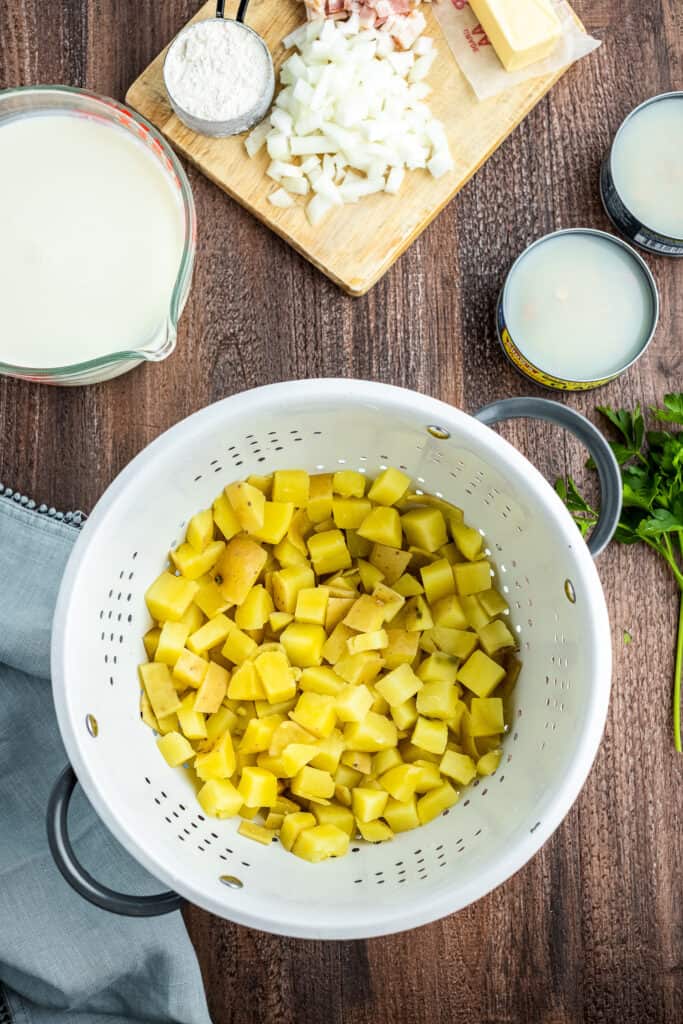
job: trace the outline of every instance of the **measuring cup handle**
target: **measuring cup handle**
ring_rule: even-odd
[[[169,891],[150,896],[138,896],[121,894],[97,882],[82,866],[76,857],[68,833],[68,806],[78,778],[70,765],[67,765],[59,777],[51,793],[47,813],[47,829],[50,851],[59,871],[72,888],[89,902],[107,911],[121,915],[139,917],[157,916],[180,910],[184,901],[175,892]]]
[[[475,418],[489,426],[505,420],[524,418],[540,419],[567,429],[585,445],[594,461],[598,472],[601,496],[598,522],[587,544],[589,551],[594,558],[602,552],[612,538],[619,522],[622,504],[622,482],[618,464],[608,442],[599,429],[584,416],[567,406],[548,399],[533,397],[520,397],[493,402],[473,414]]]

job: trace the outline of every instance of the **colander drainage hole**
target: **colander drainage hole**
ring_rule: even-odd
[[[238,877],[232,875],[219,875],[219,881],[228,888],[235,889],[242,889],[244,884]]]
[[[427,432],[436,439],[445,440],[450,438],[450,432],[446,428],[435,425],[429,425],[427,428]]]
[[[85,715],[85,720],[86,728],[91,737],[96,738],[98,734],[98,724],[97,720],[94,715],[90,714]]]

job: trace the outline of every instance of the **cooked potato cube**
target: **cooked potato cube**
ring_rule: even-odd
[[[388,586],[392,586],[402,575],[410,562],[411,558],[409,553],[400,548],[400,538],[397,546],[390,546],[380,543],[375,543],[370,551],[368,559],[370,563],[383,573],[384,581]]]
[[[509,606],[507,602],[497,590],[492,588],[477,595],[479,602],[486,612],[491,618],[509,611]]]
[[[479,639],[477,634],[468,630],[451,629],[444,627],[434,627],[428,634],[429,638],[433,640],[437,648],[442,652],[455,658],[466,659],[478,645]]]
[[[302,564],[286,567],[273,574],[273,598],[277,609],[291,614],[295,613],[296,604],[299,592],[304,589],[311,589],[315,587],[315,579],[313,571],[308,564]]]
[[[405,495],[410,485],[410,477],[395,468],[386,468],[373,482],[368,493],[369,499],[381,505],[393,505]]]
[[[265,828],[270,830],[279,832],[280,829],[284,820],[284,814],[278,814],[270,810],[265,819]]]
[[[505,670],[480,650],[476,650],[460,668],[457,675],[457,680],[479,697],[488,697],[505,676]]]
[[[491,618],[485,610],[475,594],[470,596],[462,596],[460,599],[463,610],[469,626],[473,629],[477,630],[482,628],[490,622]]]
[[[403,664],[412,664],[417,654],[420,634],[402,629],[388,629],[386,633],[388,638],[388,646],[381,652],[387,669],[392,670]]]
[[[209,661],[184,648],[173,669],[173,681],[182,688],[188,687],[199,688],[208,670]]]
[[[263,510],[264,518],[261,526],[249,531],[255,540],[275,545],[282,541],[289,529],[294,513],[294,505],[290,503],[266,501]]]
[[[403,763],[400,754],[397,748],[380,751],[372,757],[372,773],[376,778],[397,765]]]
[[[353,814],[358,821],[365,823],[376,819],[382,816],[388,800],[388,795],[387,791],[373,789],[361,787],[356,787],[352,792],[352,806]]]
[[[347,649],[350,654],[355,654],[362,653],[366,651],[381,650],[387,647],[389,642],[387,634],[385,630],[381,629],[373,632],[364,633],[351,637],[347,642]]]
[[[271,737],[268,751],[271,756],[277,757],[292,743],[314,744],[316,741],[316,737],[293,721],[286,720],[281,722],[275,729]]]
[[[476,738],[493,736],[503,733],[505,727],[503,711],[503,701],[498,697],[480,698],[474,697],[471,702],[470,709],[470,726],[472,736]]]
[[[265,511],[265,497],[261,491],[244,481],[237,481],[225,487],[225,493],[242,529],[251,532],[257,531],[264,525]]]
[[[420,715],[445,721],[452,719],[455,714],[458,697],[458,689],[450,681],[431,681],[425,683],[417,695],[416,701],[417,709]]]
[[[323,666],[315,666],[303,669],[298,688],[303,692],[308,691],[326,695],[337,696],[345,686],[345,682],[333,669]]]
[[[410,739],[414,745],[434,754],[441,754],[445,751],[448,739],[448,728],[446,722],[440,721],[435,721],[419,716]]]
[[[225,731],[232,732],[237,722],[237,717],[234,711],[227,706],[223,705],[213,714],[208,717],[206,723],[208,740],[213,743],[217,741]]]
[[[393,767],[383,774],[379,780],[385,791],[393,798],[401,803],[405,803],[414,795],[417,782],[420,777],[420,768],[413,765],[404,763]]]
[[[282,845],[287,851],[291,851],[294,844],[300,833],[305,829],[313,828],[316,824],[316,820],[313,814],[298,811],[291,813],[285,815],[280,831],[280,841]]]
[[[318,824],[321,825],[333,825],[345,833],[351,838],[355,831],[355,822],[354,815],[348,808],[338,805],[332,804],[327,806],[321,805],[314,805],[312,810]]]
[[[453,539],[462,555],[469,561],[474,561],[480,557],[483,545],[483,538],[479,531],[473,528],[464,525],[451,523],[451,527]]]
[[[447,543],[448,539],[444,517],[439,509],[435,508],[426,507],[408,511],[401,518],[401,525],[409,546],[420,548],[427,552],[434,552]]]
[[[242,665],[245,661],[253,656],[257,649],[258,645],[250,636],[235,626],[230,631],[221,652],[224,658],[236,665]]]
[[[280,634],[280,640],[292,665],[302,668],[319,665],[322,660],[322,650],[327,638],[323,626],[293,622]]]
[[[377,651],[367,651],[359,654],[346,654],[335,663],[335,670],[347,683],[355,685],[372,683],[382,669],[384,662]]]
[[[145,600],[151,616],[158,622],[173,621],[179,621],[191,605],[199,586],[194,582],[164,571],[145,592]]]
[[[451,778],[460,785],[468,785],[477,775],[475,761],[467,755],[451,750],[446,750],[439,765],[439,769],[442,775],[445,775]]]
[[[325,660],[334,665],[347,653],[347,640],[356,634],[340,621],[335,627],[323,646],[322,653]]]
[[[504,623],[500,620],[495,620],[490,623],[480,628],[478,632],[481,645],[486,654],[490,656],[494,656],[504,650],[517,647],[515,638]]]
[[[280,470],[273,473],[273,483],[272,496],[274,501],[281,502],[290,502],[299,508],[305,508],[309,500],[310,492],[310,479],[307,472],[300,470]]]
[[[361,579],[361,584],[366,593],[372,594],[377,584],[381,583],[384,577],[382,572],[370,563],[362,559],[358,560],[358,567]]]
[[[272,703],[289,700],[295,697],[297,690],[296,683],[292,676],[288,660],[285,654],[280,651],[268,651],[257,656],[254,662],[254,666],[262,684],[267,700]]]
[[[358,536],[389,548],[400,549],[402,542],[401,521],[398,511],[392,507],[379,506],[372,509],[357,529]],[[371,557],[372,564],[376,564]]]
[[[241,524],[234,511],[225,493],[222,493],[213,503],[212,510],[214,522],[224,537],[227,542],[242,530]]]
[[[194,711],[194,707],[195,693],[189,693],[182,701],[177,713],[180,728],[185,736],[189,739],[207,739],[207,734],[205,720],[205,715]]]
[[[250,475],[247,479],[247,483],[255,487],[262,492],[267,499],[271,497],[273,481],[273,476],[270,474],[265,476],[259,475]]]
[[[315,745],[317,752],[310,762],[311,766],[334,774],[339,766],[340,759],[344,751],[345,744],[341,733],[335,729],[329,736],[316,741]]]
[[[315,571],[318,575],[323,575],[349,568],[351,564],[351,556],[346,545],[342,532],[337,529],[329,529],[311,536],[308,540],[308,548]]]
[[[458,550],[454,542],[451,542],[438,549],[438,553],[441,557],[446,559],[449,563],[452,566],[463,561],[463,557]]]
[[[194,762],[194,768],[197,775],[201,780],[207,781],[211,779],[226,779],[232,776],[236,768],[236,757],[230,732],[225,732],[210,751],[196,755]]]
[[[261,546],[246,536],[236,536],[229,542],[217,565],[217,571],[222,580],[219,586],[223,597],[231,604],[241,605],[256,582],[267,560],[267,554]]]
[[[310,477],[309,498],[306,507],[307,515],[313,524],[322,522],[331,517],[333,496],[333,474],[318,474]]]
[[[243,804],[239,812],[239,817],[243,819],[248,821],[252,821],[260,812],[260,808],[248,808]]]
[[[417,801],[417,812],[421,824],[426,824],[455,804],[459,798],[459,793],[447,782],[441,786],[428,792]]]
[[[381,600],[368,594],[363,594],[356,600],[343,621],[346,626],[360,632],[374,632],[381,629],[384,622],[385,606]]]
[[[179,621],[188,626],[190,634],[197,631],[205,621],[205,617],[194,601],[183,615]]]
[[[403,621],[404,628],[410,632],[424,631],[432,628],[433,624],[433,620],[429,606],[422,596],[411,597],[407,603]]]
[[[295,619],[299,622],[321,625],[325,625],[329,595],[329,591],[324,587],[314,587],[312,588],[303,588],[298,592],[295,610]]]
[[[347,686],[336,696],[335,711],[339,722],[361,722],[372,707],[373,697],[366,685],[362,684],[357,686]]]
[[[422,683],[408,664],[402,664],[382,678],[375,684],[375,688],[386,700],[390,706],[396,706],[402,704],[421,689]]]
[[[442,784],[443,780],[440,773],[439,767],[435,764],[425,761],[420,760],[412,763],[420,771],[415,783],[415,793],[422,794],[438,787]],[[446,753],[451,752],[447,749]]]
[[[373,759],[371,753],[352,750],[345,750],[341,756],[341,764],[346,766],[363,775],[367,776],[371,775],[373,766]]]
[[[157,739],[157,745],[163,756],[167,762],[171,767],[176,767],[189,761],[194,757],[194,750],[186,738],[177,732],[172,731]]]
[[[331,734],[336,724],[336,701],[334,697],[308,691],[302,693],[295,707],[290,716],[297,724],[319,738],[323,738]]]
[[[488,752],[478,759],[476,766],[478,775],[483,777],[492,775],[498,768],[502,755],[502,750],[497,749]]]
[[[292,848],[294,854],[310,862],[317,863],[332,857],[344,856],[347,852],[350,840],[348,834],[330,823],[302,830]]]
[[[359,498],[334,498],[332,505],[333,520],[336,527],[343,530],[357,530],[372,510],[371,504],[367,499]]]
[[[153,711],[148,695],[144,690],[141,691],[139,704],[140,710],[140,716],[143,722],[149,727],[155,731],[160,732],[157,719]]]
[[[249,808],[270,807],[277,802],[277,779],[272,773],[260,767],[247,766],[243,769],[238,791],[244,804]]]
[[[273,633],[278,633],[290,623],[293,621],[293,616],[291,613],[283,612],[274,612],[269,615],[268,623]]]
[[[361,498],[365,495],[366,480],[365,476],[360,472],[353,470],[342,470],[335,472],[333,478],[333,492],[343,498]]]
[[[486,560],[471,562],[466,562],[455,565],[452,569],[459,595],[466,596],[480,593],[491,588],[491,570],[490,563]]]
[[[463,630],[468,628],[468,621],[464,613],[461,602],[454,593],[439,600],[432,606],[432,615],[435,626],[460,629]]]
[[[442,652],[437,652],[423,660],[416,673],[424,683],[438,682],[455,683],[459,662],[458,658]]]
[[[411,830],[419,826],[420,822],[417,810],[417,802],[414,796],[407,801],[403,803],[391,798],[388,799],[383,816],[392,830],[396,833]]]
[[[397,728],[402,731],[412,728],[417,720],[418,716],[415,698],[410,698],[398,705],[394,705],[390,710],[392,718]]]
[[[186,579],[196,580],[210,571],[222,554],[225,548],[225,541],[211,541],[203,551],[199,552],[188,543],[181,544],[178,548],[171,552],[171,558],[178,569]]]
[[[378,820],[367,822],[357,822],[359,832],[364,840],[372,843],[383,842],[391,839],[395,836],[391,829],[384,821]]]
[[[171,667],[175,665],[184,649],[189,632],[189,627],[181,622],[169,622],[164,623],[160,633],[154,657],[157,662],[161,662]]]
[[[226,818],[236,815],[243,803],[242,798],[236,788],[227,780],[220,780],[212,779],[205,782],[197,794],[197,799],[205,813],[211,817]]]
[[[204,678],[197,691],[194,702],[193,709],[198,712],[206,714],[212,714],[217,713],[226,695],[229,678],[229,671],[214,662],[210,662]]]
[[[179,727],[180,727],[176,713],[172,713],[166,716],[158,717],[157,722],[159,733],[163,735],[173,731],[178,731]]]
[[[329,597],[324,625],[327,632],[331,633],[335,628],[344,618],[356,599],[352,596],[347,597]]]
[[[454,569],[446,559],[443,558],[421,568],[420,572],[427,600],[432,604],[454,593],[455,583],[453,575]]]
[[[220,613],[208,621],[189,637],[187,644],[188,649],[196,654],[205,654],[208,650],[224,643],[231,631],[236,627],[224,614]]]
[[[373,753],[385,749],[396,746],[398,739],[396,725],[385,717],[370,710],[362,722],[347,724],[344,730],[344,738],[348,748],[355,751],[368,752]]]
[[[214,531],[214,524],[212,510],[206,509],[195,514],[189,521],[186,533],[187,542],[198,552],[202,552],[213,539]]]
[[[269,751],[276,730],[284,723],[282,718],[276,715],[272,715],[264,718],[254,718],[250,719],[239,743],[239,752],[243,754]]]
[[[407,573],[398,578],[392,585],[394,591],[405,598],[424,594],[424,589],[421,583],[413,576]],[[405,552],[409,555],[411,553]]]
[[[245,701],[267,699],[264,687],[252,661],[245,661],[233,672],[228,685],[227,695],[230,700]]]
[[[381,601],[384,606],[384,619],[385,623],[389,623],[394,620],[405,604],[405,597],[394,590],[382,582],[377,582],[373,589],[372,595],[376,600]]]
[[[150,661],[154,660],[161,632],[161,631],[158,627],[154,627],[146,632],[143,638],[143,643],[147,656]]]
[[[334,792],[334,781],[330,773],[307,766],[302,767],[290,784],[291,793],[306,799],[319,798],[326,799],[332,797]]]
[[[334,775],[335,784],[344,786],[348,788],[352,788],[359,784],[363,777],[362,773],[348,765],[340,763]]]
[[[298,565],[308,565],[306,554],[301,553],[297,547],[292,543],[288,536],[286,537],[273,548],[272,554],[282,568],[286,568]]]
[[[288,778],[294,778],[302,768],[307,765],[317,756],[318,748],[315,744],[292,743],[287,746],[280,756],[284,769],[284,776]]]
[[[264,586],[257,585],[250,590],[241,606],[235,610],[235,623],[241,630],[257,630],[262,629],[274,611],[274,606],[272,598]]]
[[[274,831],[258,824],[248,821],[242,821],[237,830],[240,835],[267,846],[271,844],[275,835]]]
[[[200,582],[199,588],[194,599],[194,604],[210,619],[221,613],[225,612],[229,606],[229,602],[224,599],[219,587],[213,579],[206,582]]]

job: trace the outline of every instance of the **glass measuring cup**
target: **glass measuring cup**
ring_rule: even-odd
[[[184,242],[176,277],[170,296],[167,317],[151,337],[141,338],[139,346],[132,350],[116,351],[82,362],[54,367],[34,367],[11,365],[0,361],[0,374],[43,383],[66,385],[76,385],[99,382],[121,375],[145,361],[161,361],[171,354],[176,342],[178,321],[189,294],[196,246],[196,213],[190,186],[184,171],[170,147],[148,122],[125,105],[82,89],[63,86],[33,86],[0,91],[0,125],[9,120],[48,113],[67,113],[94,119],[104,124],[112,124],[127,131],[146,147],[179,195],[184,223]]]
[[[226,137],[242,133],[264,118],[272,103],[275,87],[275,78],[272,57],[266,43],[260,35],[243,23],[249,0],[240,0],[235,19],[228,19],[224,17],[225,0],[217,0],[216,17],[193,22],[180,31],[169,47],[163,64],[163,76],[167,94],[174,112],[185,125],[197,133],[214,137]],[[227,120],[212,120],[195,115],[184,109],[174,95],[169,85],[167,70],[169,58],[176,47],[180,45],[201,24],[213,23],[221,23],[232,22],[240,25],[240,29],[257,40],[267,58],[267,78],[262,92],[251,108],[238,116]]]

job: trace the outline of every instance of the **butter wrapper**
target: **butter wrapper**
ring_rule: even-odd
[[[551,0],[562,25],[562,35],[555,49],[549,57],[518,71],[509,72],[503,67],[479,22],[466,0],[439,0],[432,6],[458,65],[480,100],[487,99],[529,79],[553,74],[595,50],[601,43],[583,31],[569,5],[563,0]]]

